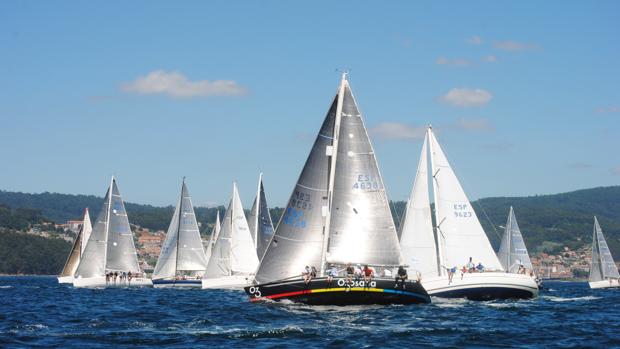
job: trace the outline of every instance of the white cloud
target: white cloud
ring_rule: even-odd
[[[482,39],[478,36],[472,36],[472,37],[465,39],[466,43],[474,45],[478,45],[482,44]]]
[[[471,64],[468,60],[460,58],[453,59],[449,59],[444,57],[440,57],[434,62],[438,65],[445,65],[459,67],[463,67],[468,66]]]
[[[463,118],[459,118],[454,125],[457,129],[468,131],[492,131],[496,128],[486,119],[482,118],[473,119]]]
[[[493,63],[497,62],[497,59],[495,55],[488,55],[482,58],[482,62]]]
[[[616,113],[620,112],[620,108],[616,106],[612,106],[608,107],[600,107],[596,108],[596,112],[602,114],[612,113]]]
[[[375,137],[385,140],[406,140],[411,141],[423,139],[427,128],[426,126],[415,126],[404,123],[396,122],[382,122],[369,129],[369,132]]]
[[[147,76],[139,77],[133,81],[121,85],[121,90],[129,93],[146,94],[164,94],[176,98],[206,97],[213,96],[223,96],[242,95],[247,92],[246,88],[237,84],[237,82],[230,80],[220,80],[210,81],[206,80],[192,81],[182,74],[176,71],[168,72],[161,70],[151,72]]]
[[[532,49],[536,49],[538,46],[534,44],[528,43],[523,43],[512,41],[497,41],[499,42],[494,42],[493,46],[498,50],[514,52],[532,50]]]
[[[580,170],[592,168],[592,164],[580,161],[579,161],[577,162],[571,163],[566,166],[573,169],[575,169]]]
[[[482,106],[488,103],[492,99],[492,95],[490,92],[483,89],[454,88],[453,88],[444,95],[439,98],[444,103],[459,107],[465,107]]]

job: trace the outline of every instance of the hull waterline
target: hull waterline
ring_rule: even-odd
[[[466,298],[472,300],[515,299],[528,299],[538,296],[538,287],[535,278],[521,274],[514,274],[497,272],[473,273],[468,273],[462,274],[458,271],[454,275],[450,283],[447,276],[423,279],[421,281],[430,296],[445,298]]]
[[[80,278],[75,278],[73,282],[73,287],[96,288],[116,288],[139,287],[152,287],[153,285],[152,281],[147,278],[133,278],[129,281],[130,280],[123,280],[117,279],[116,281],[112,280],[105,281],[107,280],[103,275],[102,277]]]
[[[620,287],[620,281],[617,279],[610,279],[606,280],[596,281],[588,282],[588,283],[591,289],[611,288],[615,288]]]
[[[200,279],[184,280],[160,279],[152,279],[153,287],[158,288],[201,288],[202,284]]]
[[[270,300],[277,301],[287,300],[310,305],[333,305],[344,306],[349,305],[386,304],[410,304],[431,303],[430,297],[421,284],[415,281],[408,281],[403,285],[396,286],[394,279],[373,279],[369,284],[363,280],[353,280],[349,286],[345,278],[334,278],[331,283],[327,283],[327,277],[315,278],[307,284],[302,280],[285,280],[245,287],[245,291],[253,302]]]

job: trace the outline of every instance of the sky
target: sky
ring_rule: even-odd
[[[76,1],[1,1],[0,6],[0,190],[104,195],[111,175],[116,175],[125,201],[167,206],[176,202],[184,175],[195,205],[227,204],[232,191],[232,181],[237,180],[245,207],[250,207],[255,194],[259,171],[263,173],[269,205],[285,206],[339,83],[341,73],[348,70],[350,83],[369,131],[390,200],[406,200],[410,192],[420,152],[425,125],[433,124],[437,137],[470,199],[492,196],[519,196],[555,193],[620,183],[620,1],[413,2],[319,1],[202,2],[112,1],[101,3]]]

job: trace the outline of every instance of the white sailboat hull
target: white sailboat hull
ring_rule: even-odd
[[[118,277],[116,281],[112,280],[106,281],[105,275],[100,277],[80,278],[75,278],[73,281],[73,286],[80,288],[114,288],[137,287],[152,287],[153,285],[151,279],[139,277],[137,278],[132,278],[131,281],[127,280],[120,280]]]
[[[68,276],[60,277],[61,276],[57,277],[58,281],[58,283],[63,284],[72,284],[74,280],[74,277],[72,276]]]
[[[254,278],[254,275],[249,275],[235,275],[216,278],[202,279],[202,289],[242,289],[247,286],[251,284]]]
[[[538,296],[538,286],[534,278],[527,275],[498,272],[470,273],[462,274],[458,272],[454,274],[450,283],[447,276],[428,278],[420,280],[422,284],[430,296],[449,298],[466,298],[476,300],[516,298],[530,298]]]
[[[610,288],[620,287],[620,281],[617,279],[607,279],[609,280],[605,280],[589,282],[588,283],[591,289]]]

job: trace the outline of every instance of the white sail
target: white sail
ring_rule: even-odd
[[[504,270],[497,257],[479,221],[473,208],[430,127],[428,131],[434,194],[435,198],[435,210],[440,261],[441,273],[445,273],[444,268],[458,267],[466,265],[471,257],[474,263],[481,262],[488,270]]]
[[[510,273],[517,273],[521,265],[528,270],[533,270],[529,255],[519,228],[517,222],[512,206],[511,205],[503,237],[501,243],[500,248],[497,255],[505,270]]]
[[[333,184],[331,205],[328,217],[327,228],[329,240],[325,262],[338,264],[357,263],[376,265],[393,266],[401,264],[403,260],[394,223],[385,189],[373,148],[367,133],[361,113],[358,108],[347,79],[343,79],[341,87],[342,101],[340,118],[337,118],[335,135],[338,143],[334,150],[336,154],[335,168],[332,175]]]
[[[201,271],[206,268],[207,263],[190,195],[184,182],[183,182],[180,199],[175,211],[171,222],[156,266],[153,275],[153,279],[166,278],[175,277],[179,271]]]
[[[233,275],[238,273],[245,274],[250,274],[255,272],[258,267],[259,262],[252,238],[238,193],[236,184],[234,184],[232,197],[222,222],[222,226],[212,250],[211,256],[204,277],[207,278],[216,278]]]
[[[232,224],[231,265],[233,273],[243,273],[248,274],[255,273],[259,265],[258,257],[245,215],[241,201],[238,192],[236,184],[234,183],[232,203],[233,209]]]
[[[112,182],[112,193],[109,217],[109,222],[107,238],[107,250],[106,269],[112,271],[127,272],[131,271],[135,273],[140,271],[133,236],[133,232],[131,231],[123,201],[119,191],[115,179]]]
[[[81,243],[81,253],[83,254],[84,251],[87,243],[93,230],[91,222],[88,208],[86,208],[85,210],[81,231],[82,236]]]
[[[436,250],[436,244],[433,231],[429,193],[428,176],[428,162],[427,151],[428,134],[424,140],[418,166],[412,190],[401,225],[400,244],[405,262],[410,268],[420,273],[423,278],[435,276],[439,275]]]
[[[605,239],[601,228],[596,217],[594,217],[593,245],[592,250],[592,263],[591,265],[589,281],[594,282],[612,278],[612,279],[616,279],[620,278],[618,270]]]
[[[255,246],[259,259],[263,256],[266,249],[273,236],[274,229],[271,217],[267,203],[262,178],[262,173],[260,173],[257,194],[257,195],[253,203],[252,208],[248,217],[248,224],[254,240]]]
[[[114,177],[112,177],[111,183],[105,198],[103,207],[98,215],[76,272],[76,276],[84,278],[104,276],[107,271],[131,272],[135,273],[141,271],[138,264],[137,255],[133,239],[133,234],[130,228],[124,205]]]
[[[83,222],[77,235],[73,245],[69,256],[66,262],[60,275],[60,277],[73,277],[75,274],[77,269],[80,262],[81,256],[83,252],[89,237],[92,230],[92,226],[90,220],[87,207],[85,211]]]
[[[207,245],[205,254],[207,262],[209,261],[212,253],[213,246],[217,240],[221,227],[219,209],[216,214],[216,221],[212,229],[209,240]]]

